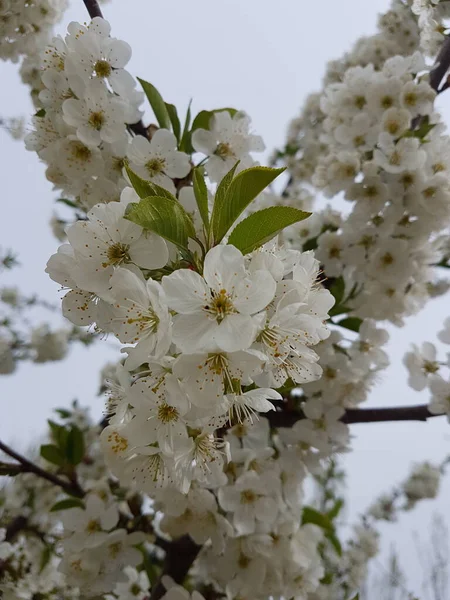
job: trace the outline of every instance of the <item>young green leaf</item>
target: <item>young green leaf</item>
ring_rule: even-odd
[[[165,103],[166,108],[168,112],[172,127],[173,132],[176,138],[178,143],[180,142],[181,126],[176,107],[173,104]]]
[[[286,169],[275,169],[259,166],[247,169],[239,173],[231,182],[227,187],[225,194],[216,194],[211,220],[211,227],[215,244],[220,242],[233,224],[245,209],[256,197],[260,193],[280,174]],[[219,185],[217,192],[222,184],[222,181]],[[229,172],[225,177],[229,177]]]
[[[327,515],[322,513],[311,507],[306,506],[303,508],[302,519],[302,525],[309,523],[315,524],[323,529],[328,532],[333,532],[334,530],[333,524]]]
[[[353,331],[358,332],[362,323],[362,319],[358,317],[347,317],[335,323],[335,324]]]
[[[345,289],[345,282],[342,276],[336,278],[332,284],[330,288],[330,293],[334,296],[335,300],[335,307],[337,307],[342,301],[344,297]]]
[[[66,452],[67,462],[72,465],[76,465],[80,463],[84,456],[85,452],[85,448],[84,437],[82,432],[77,426],[73,425],[68,433],[66,447]]]
[[[242,221],[235,227],[230,235],[228,242],[236,247],[244,254],[251,252],[271,239],[288,226],[308,218],[312,214],[292,207],[284,206],[274,206],[255,212]]]
[[[171,123],[169,112],[161,95],[155,87],[150,83],[142,79],[137,78],[141,85],[150,103],[155,116],[161,128],[170,129]]]
[[[156,196],[165,197],[170,199],[176,201],[176,199],[169,191],[162,187],[150,181],[145,180],[138,175],[127,165],[125,165],[125,168],[131,183],[134,189],[138,195],[141,199],[146,198],[152,196]]]
[[[84,508],[84,503],[80,499],[74,498],[68,498],[58,502],[51,507],[50,512],[55,512],[72,508]]]
[[[195,238],[195,230],[191,219],[179,202],[175,199],[164,197],[152,196],[143,199],[138,203],[134,203],[130,204],[126,213],[125,218],[158,235],[184,249],[186,249],[188,244],[188,238]]]
[[[187,148],[189,140],[189,129],[191,121],[191,108],[192,100],[190,100],[187,110],[183,130],[179,147],[181,151],[187,152],[188,150]]]
[[[194,192],[198,208],[203,222],[207,231],[209,227],[208,193],[205,181],[203,176],[198,169],[193,169],[193,184]]]
[[[40,446],[40,454],[42,458],[51,463],[62,467],[65,463],[65,458],[58,447],[52,444],[49,444]]]

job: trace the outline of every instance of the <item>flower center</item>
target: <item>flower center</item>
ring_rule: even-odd
[[[139,323],[140,325],[139,327],[141,331],[145,330],[153,333],[157,331],[160,320],[155,312],[152,307],[148,307],[145,311],[138,313],[137,318],[129,318],[127,321],[128,324]]]
[[[218,375],[222,375],[227,370],[228,362],[226,356],[223,354],[209,354],[206,362],[210,370],[214,373]]]
[[[230,297],[224,288],[218,292],[211,290],[212,300],[210,304],[204,307],[204,309],[212,313],[216,318],[219,323],[224,319],[226,315],[231,314],[236,312]]]
[[[170,422],[177,421],[179,416],[178,410],[174,407],[164,403],[159,407],[158,412],[158,418],[162,423],[166,424]]]
[[[439,370],[439,366],[436,362],[432,361],[425,360],[423,364],[423,369],[426,373],[430,374],[434,374],[435,373]]]
[[[146,168],[151,178],[152,177],[153,177],[163,172],[164,172],[165,167],[166,163],[164,159],[160,158],[151,158],[145,165]]]
[[[103,111],[98,111],[96,112],[92,112],[89,117],[88,122],[91,127],[98,131],[101,130],[101,129],[104,124],[105,120]]]
[[[94,71],[96,75],[100,78],[105,78],[109,77],[112,71],[112,69],[109,63],[105,60],[100,59],[96,62],[94,66]]]
[[[129,245],[123,244],[118,242],[113,244],[108,247],[107,254],[108,262],[102,264],[105,268],[110,265],[118,266],[125,261],[131,260],[128,253],[129,249]]]
[[[396,149],[391,155],[389,159],[389,164],[393,165],[394,166],[399,166],[401,163],[401,155]]]
[[[234,153],[229,143],[219,143],[215,151],[215,155],[219,156],[220,158],[224,159],[228,157],[233,157]]]
[[[246,504],[251,504],[255,502],[256,501],[258,497],[256,493],[252,490],[245,490],[241,492],[241,503]]]
[[[121,436],[117,432],[113,432],[108,435],[108,441],[111,445],[111,450],[116,454],[123,452],[128,449],[128,443],[127,439]]]
[[[119,542],[118,542],[111,544],[109,547],[109,551],[110,555],[112,558],[116,558],[120,553],[122,549],[122,544]]]
[[[141,589],[140,587],[137,583],[133,583],[130,589],[131,594],[135,596],[139,595],[140,591],[141,593]]]
[[[101,527],[98,521],[94,519],[91,519],[88,523],[86,529],[86,530],[88,534],[92,534],[101,531]]]
[[[74,142],[71,149],[73,154],[74,158],[81,161],[86,162],[90,160],[92,154],[90,149],[86,146],[80,142]]]

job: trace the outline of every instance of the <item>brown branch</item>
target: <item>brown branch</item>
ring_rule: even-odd
[[[200,551],[201,547],[193,542],[189,536],[185,535],[169,544],[164,561],[163,566],[162,574],[155,586],[153,587],[150,600],[158,600],[163,597],[167,590],[162,583],[162,577],[166,575],[170,576],[175,582],[181,585]]]
[[[380,408],[347,409],[341,421],[348,424],[404,421],[427,421],[427,419],[437,416],[443,416],[430,413],[427,405],[416,405],[412,406]],[[296,422],[305,418],[304,414],[300,411],[272,411],[265,414],[269,421],[272,427],[291,427]]]
[[[442,45],[437,57],[433,68],[429,74],[429,82],[431,87],[438,93],[444,89],[439,90],[440,85],[450,66],[450,37],[447,37]]]
[[[97,0],[83,0],[83,1],[90,16],[92,20],[96,17],[104,18],[100,7]],[[147,129],[141,119],[136,123],[127,125],[128,129],[132,131],[136,135],[141,135],[147,138]]]
[[[0,441],[0,450],[1,450],[19,463],[21,467],[21,472],[25,472],[32,473],[60,487],[69,494],[81,498],[86,494],[75,480],[71,482],[65,480],[51,473],[46,471],[23,456],[16,452],[4,443]]]

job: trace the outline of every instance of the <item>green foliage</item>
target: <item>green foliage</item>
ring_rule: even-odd
[[[51,463],[62,467],[65,463],[65,457],[57,446],[53,444],[48,444],[40,446],[40,454],[42,458]]]
[[[274,206],[256,212],[252,214],[237,225],[232,232],[229,238],[229,243],[235,246],[244,254],[249,253],[267,242],[288,226],[303,220],[309,217],[311,213],[302,211],[292,207],[284,206]]]
[[[82,431],[76,426],[73,424],[68,433],[66,443],[66,450],[65,454],[67,459],[67,462],[71,465],[75,465],[79,464],[82,460],[84,456],[85,452],[85,448],[84,437]]]
[[[217,190],[211,217],[211,227],[214,243],[217,244],[221,241],[233,224],[246,208],[278,175],[282,173],[285,169],[274,169],[266,167],[253,167],[240,172],[235,178],[229,177],[235,173],[236,164],[220,183]]]
[[[84,509],[85,507],[84,503],[80,499],[74,498],[68,498],[58,502],[51,507],[50,512],[56,512],[73,508],[80,508]]]
[[[125,168],[131,183],[134,189],[138,195],[141,199],[150,197],[151,196],[156,196],[168,198],[176,201],[176,198],[169,191],[162,187],[150,181],[146,180],[142,178],[137,174],[127,165],[125,165]]]
[[[178,143],[180,143],[181,131],[181,126],[176,107],[173,104],[165,103],[166,108],[169,115],[170,121],[172,126],[172,130],[176,138]]]
[[[193,170],[193,187],[196,200],[199,211],[206,230],[208,230],[209,226],[209,218],[208,197],[208,193],[205,181],[203,176],[197,167],[196,169]]]
[[[358,317],[348,317],[336,322],[335,323],[335,324],[353,331],[358,332],[362,323],[362,319]]]
[[[62,203],[70,207],[75,209],[78,208],[78,207],[77,203],[72,200],[65,198],[60,198],[55,201],[57,202]]]
[[[44,108],[40,108],[34,115],[34,117],[43,118],[44,118],[46,114],[46,110]]]
[[[143,199],[138,203],[133,203],[129,205],[125,218],[139,225],[145,229],[153,232],[183,249],[187,249],[188,243],[188,238],[195,238],[195,231],[192,220],[181,205],[175,198],[171,198],[158,196],[152,196]]]
[[[344,280],[342,276],[336,278],[330,288],[330,293],[334,296],[336,305],[340,305],[344,297],[345,291],[345,284]]]
[[[191,122],[191,109],[192,99],[189,103],[186,114],[185,121],[181,138],[179,146],[180,151],[186,152],[190,152],[187,147],[190,146],[190,133],[189,129]]]
[[[40,453],[43,458],[49,462],[61,466],[75,466],[81,462],[85,453],[85,449],[84,436],[81,430],[75,425],[68,426],[60,425],[48,419],[48,423],[51,432],[51,436],[53,443],[41,446]]]
[[[338,555],[341,556],[342,552],[342,546],[336,534],[335,528],[331,518],[330,518],[329,514],[324,514],[309,506],[304,506],[302,514],[302,525],[310,523],[316,525],[324,530],[325,537],[331,544]]]
[[[154,85],[142,79],[137,78],[143,89],[149,101],[160,128],[171,129],[171,121],[168,108],[161,95]]]

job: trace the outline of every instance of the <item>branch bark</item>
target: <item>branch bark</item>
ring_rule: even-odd
[[[6,454],[17,461],[21,467],[21,472],[25,472],[32,473],[60,487],[69,494],[80,498],[84,497],[85,493],[76,481],[71,482],[63,479],[52,473],[46,471],[15,451],[4,443],[0,441],[0,449]]]
[[[162,582],[162,577],[166,575],[170,576],[175,582],[181,585],[183,582],[200,551],[201,547],[193,542],[190,536],[186,535],[172,542],[167,549],[166,556],[164,561],[162,575],[152,590],[150,600],[159,600],[167,591]]]
[[[431,86],[437,93],[444,90],[439,90],[440,85],[450,66],[450,37],[446,37],[446,39],[442,45],[435,62],[434,68],[430,71],[429,80]]]
[[[96,17],[104,18],[100,7],[97,0],[83,0],[90,17],[93,19]],[[136,135],[140,135],[148,139],[147,129],[141,120],[136,123],[132,124],[128,124],[127,127]]]
[[[417,421],[425,422],[430,418],[443,415],[436,415],[429,412],[427,405],[415,405],[411,406],[380,408],[347,409],[341,421],[347,424],[371,423],[380,422]],[[269,421],[272,427],[290,427],[300,420],[305,418],[304,414],[300,411],[272,411],[265,414]]]

